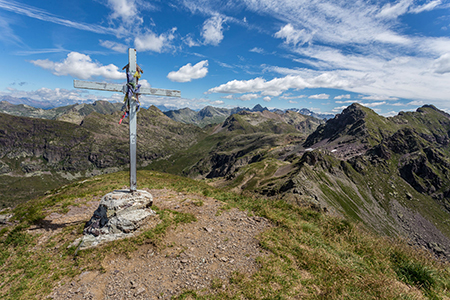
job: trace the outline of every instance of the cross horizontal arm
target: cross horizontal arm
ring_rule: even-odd
[[[74,87],[77,88],[108,91],[121,92],[126,93],[126,85],[122,84],[111,83],[91,82],[88,81],[74,80]],[[171,97],[181,97],[181,92],[177,90],[170,90],[154,88],[141,87],[138,94],[151,95]]]
[[[93,82],[77,80],[74,80],[74,87],[77,88],[87,89],[98,90],[110,91],[119,92],[123,92],[124,86],[123,84],[107,83]]]
[[[151,88],[141,87],[138,94],[143,94],[154,95],[172,97],[181,97],[181,92],[177,90],[169,90],[163,89]]]

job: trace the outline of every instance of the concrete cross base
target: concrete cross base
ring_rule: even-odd
[[[123,238],[132,236],[135,231],[141,226],[145,219],[156,214],[151,208],[153,200],[152,195],[146,191],[140,190],[133,192],[126,190],[116,190],[103,196],[97,209],[94,213],[90,221],[86,223],[83,233],[83,237],[74,241],[71,246],[76,245],[80,249],[84,249],[94,247],[103,243]]]

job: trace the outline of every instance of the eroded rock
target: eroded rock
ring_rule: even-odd
[[[148,192],[141,190],[132,193],[128,190],[116,190],[103,196],[97,209],[94,213],[90,221],[86,223],[83,233],[83,237],[75,241],[72,245],[77,245],[82,249],[94,247],[102,243],[119,239],[132,235],[148,217],[155,215],[155,212],[150,208],[153,202],[153,196]]]

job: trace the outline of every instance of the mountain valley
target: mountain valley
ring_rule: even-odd
[[[450,115],[431,105],[426,105],[413,112],[401,112],[396,117],[384,118],[368,108],[355,103],[346,108],[342,113],[327,121],[293,111],[279,112],[242,110],[228,116],[221,123],[192,125],[199,119],[191,118],[192,123],[175,121],[155,107],[140,110],[138,114],[138,161],[146,188],[167,188],[166,184],[154,185],[155,176],[161,172],[192,178],[203,184],[203,196],[210,196],[210,188],[229,192],[249,200],[300,208],[363,226],[370,232],[392,239],[403,239],[412,246],[427,250],[436,260],[450,261]],[[126,124],[119,125],[120,111],[104,111],[81,115],[80,123],[0,114],[0,171],[3,214],[11,212],[8,207],[27,208],[34,201],[55,197],[68,186],[84,186],[84,182],[105,178],[112,180],[117,173],[123,186],[124,171],[128,166],[128,128]],[[37,225],[46,214],[36,218]]]

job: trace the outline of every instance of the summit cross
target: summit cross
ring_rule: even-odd
[[[143,73],[142,69],[136,64],[136,49],[128,48],[128,65],[123,68],[127,70],[127,84],[104,83],[74,80],[74,87],[77,88],[97,90],[105,91],[122,92],[126,95],[125,100],[129,107],[129,121],[130,159],[130,191],[135,192],[137,188],[136,161],[137,124],[136,119],[136,112],[138,96],[141,94],[162,96],[171,97],[180,97],[181,95],[180,91],[141,87],[138,82],[141,73]]]

